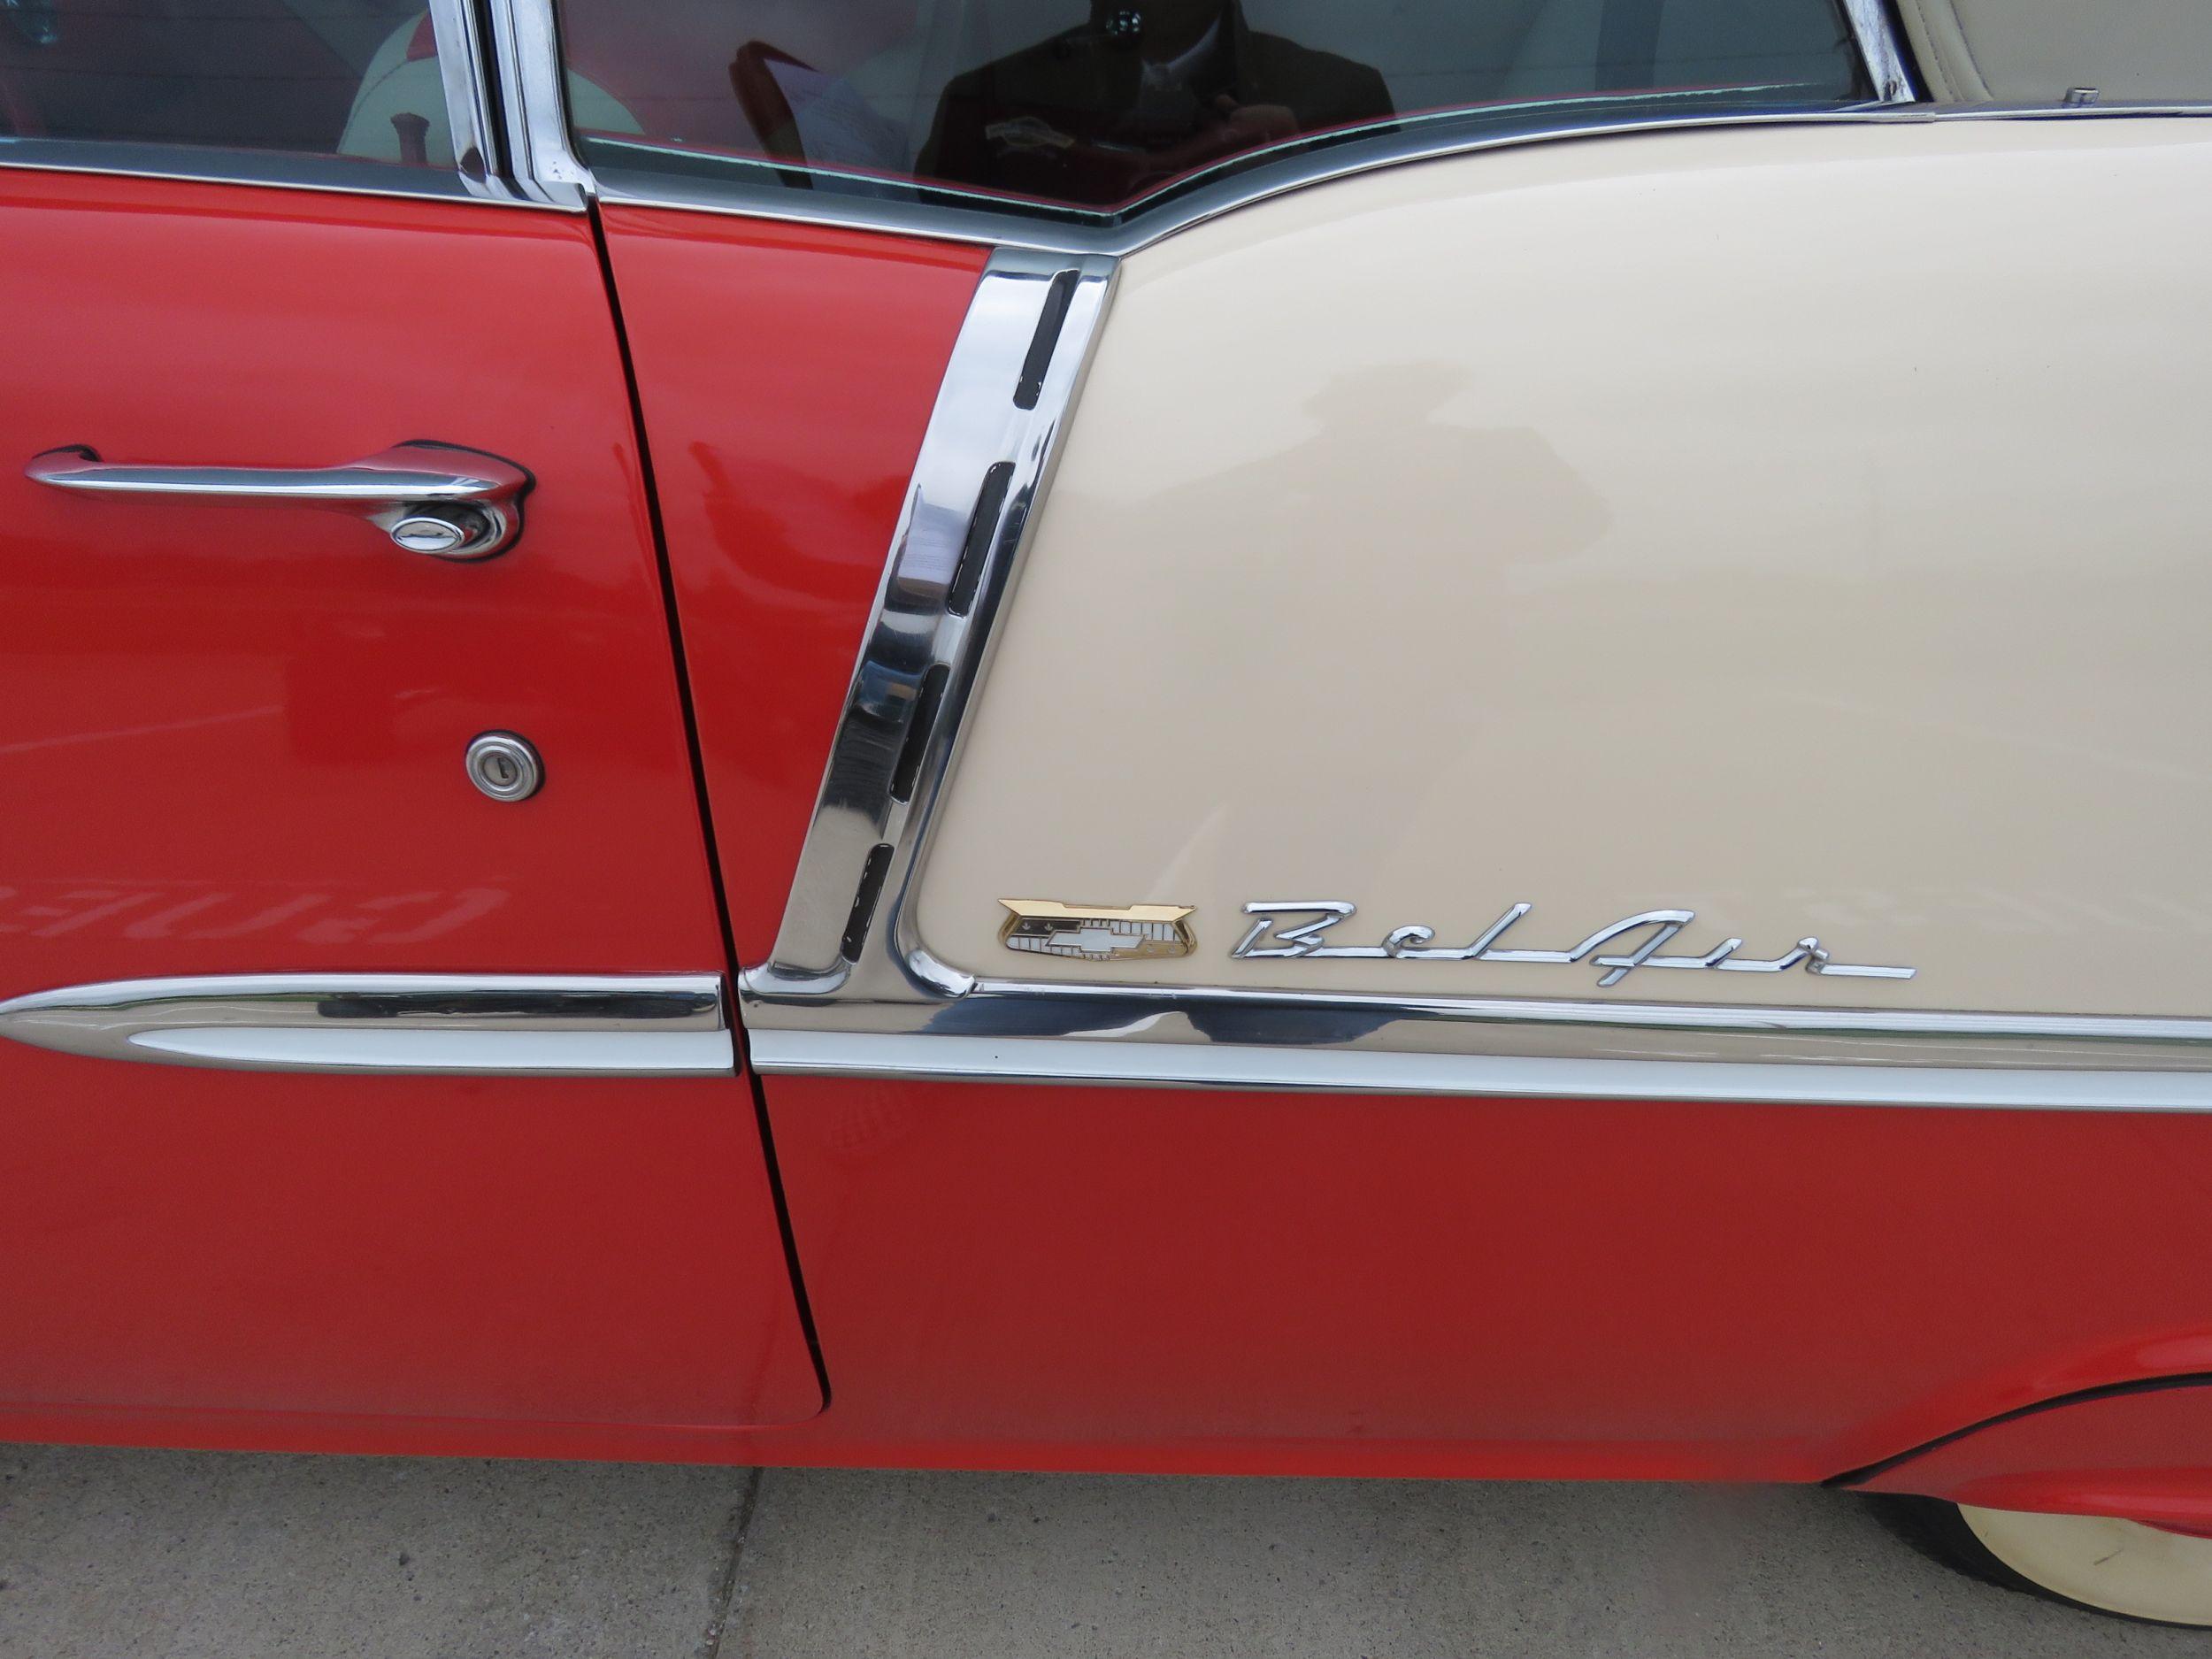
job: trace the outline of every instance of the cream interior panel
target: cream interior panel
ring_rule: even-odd
[[[1543,145],[1409,167],[1306,191],[1183,234],[1129,260],[925,856],[918,933],[938,956],[987,978],[1402,993],[2065,1012],[2212,1015],[2212,332],[2201,325],[2212,267],[2212,125],[2139,120],[1733,129]],[[1402,924],[1464,944],[1517,902],[1534,907],[1504,945],[1563,949],[1618,918],[1659,907],[1698,913],[1670,950],[1701,952],[1729,935],[1769,958],[1813,933],[1842,962],[1916,967],[1912,980],[1642,970],[1605,991],[1589,964],[1232,959],[1248,901],[1353,902],[1330,942],[1371,944]],[[1001,898],[1194,905],[1194,955],[1118,964],[1014,953],[1000,944]]]
[[[2184,103],[2212,100],[2212,6],[2204,0],[1899,0],[1901,15],[1931,96],[1944,100],[2055,104],[2078,87],[2093,89],[2102,103]]]

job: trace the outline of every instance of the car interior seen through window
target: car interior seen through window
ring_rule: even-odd
[[[0,0],[0,135],[295,151],[449,166],[451,160],[433,27],[419,0]]]
[[[1871,96],[1850,28],[1837,0],[560,0],[574,121],[587,157],[611,166],[733,172],[746,182],[1105,219],[1232,170],[1325,144],[1444,123],[1557,121],[1561,106],[1796,108],[1847,105]]]
[[[1104,224],[1228,173],[1334,144],[1390,134],[1534,131],[1618,117],[1848,107],[1878,98],[1840,0],[557,0],[570,120],[585,158],[604,171],[690,175],[764,188],[957,205]],[[420,0],[0,0],[0,136],[296,151],[448,168],[454,163],[434,27]],[[2212,91],[2212,4],[2205,0],[1908,0],[1897,16],[1924,96],[1940,104],[2200,104]]]

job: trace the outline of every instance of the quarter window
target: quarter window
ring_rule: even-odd
[[[0,135],[298,151],[450,167],[452,157],[433,27],[420,0],[0,0]]]
[[[1103,223],[1225,173],[1331,144],[1440,124],[1505,127],[1560,121],[1579,108],[1793,108],[1838,106],[1870,96],[1860,56],[1838,0],[560,0],[577,131],[587,158],[610,167],[721,171],[782,188],[908,197]]]

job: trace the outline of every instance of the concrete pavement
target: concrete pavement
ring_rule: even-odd
[[[1810,1490],[994,1476],[288,1457],[0,1447],[0,1655],[12,1659],[180,1655],[269,1659],[1873,1659],[1873,1655],[2078,1659],[2205,1653],[2201,1636],[2109,1622],[1969,1583],[1912,1555],[1852,1501]]]

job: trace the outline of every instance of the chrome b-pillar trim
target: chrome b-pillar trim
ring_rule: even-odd
[[[565,74],[553,0],[485,0],[495,47],[504,142],[511,179],[523,196],[541,204],[573,210],[582,208],[595,191],[592,173],[573,151],[567,119]]]
[[[455,165],[467,191],[489,200],[509,199],[512,192],[501,177],[502,157],[490,93],[492,69],[475,6],[468,0],[432,0],[429,9]]]
[[[906,897],[964,707],[986,664],[994,617],[1021,557],[1106,304],[1116,262],[1001,249],[983,273],[940,389],[848,696],[772,958],[741,979],[749,996],[801,1003],[957,995],[968,977],[935,964],[904,926]]]
[[[1878,103],[1886,105],[1915,103],[1918,96],[1903,43],[1900,39],[1886,0],[1843,0],[1844,8]]]
[[[0,1002],[0,1035],[29,1045],[94,1057],[250,1070],[565,1075],[678,1076],[728,1074],[734,1070],[734,1046],[718,974],[618,975],[279,974],[124,980],[55,989]]]

